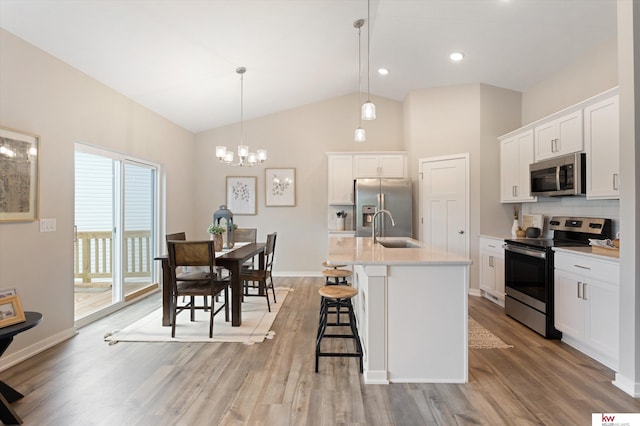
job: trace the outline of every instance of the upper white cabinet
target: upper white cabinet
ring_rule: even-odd
[[[359,154],[354,156],[354,178],[372,178],[379,177],[404,178],[408,176],[407,167],[407,156],[404,154]]]
[[[379,177],[408,178],[407,161],[407,154],[404,152],[346,153],[328,153],[328,205],[350,205],[354,204],[353,185],[353,180],[357,178],[374,178]]]
[[[501,202],[505,203],[514,202],[527,202],[536,201],[536,197],[531,197],[530,192],[529,164],[533,162],[533,151],[534,147],[533,130],[528,130],[521,133],[513,134],[500,141]]]
[[[619,96],[616,95],[586,107],[584,111],[584,125],[585,147],[587,155],[587,199],[619,199]]]
[[[353,204],[353,156],[349,154],[330,154],[328,157],[328,204],[333,205],[348,205]]]
[[[562,252],[555,252],[554,297],[555,328],[563,332],[563,341],[616,370],[618,364],[619,298],[619,263],[614,260],[603,260],[594,256]]]
[[[583,120],[582,109],[576,111],[539,125],[535,127],[535,153],[534,160],[537,161],[583,151]]]

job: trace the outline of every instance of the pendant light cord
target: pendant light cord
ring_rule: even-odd
[[[358,104],[360,105],[362,104],[361,99],[361,26],[359,26],[358,29],[358,81],[359,83],[358,90],[359,99]],[[360,113],[358,114],[359,118],[359,127],[362,127],[362,117]]]
[[[239,75],[241,75],[241,101],[240,110],[241,108],[240,115],[240,134],[241,138],[240,142],[242,146],[243,144],[243,94],[243,84],[244,72],[243,72]]]
[[[370,102],[370,21],[371,23],[370,16],[370,0],[367,0],[367,71],[368,75],[367,76],[367,80],[368,102]]]

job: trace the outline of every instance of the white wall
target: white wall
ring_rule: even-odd
[[[617,39],[613,39],[595,49],[523,93],[522,102],[523,125],[532,122],[545,116],[573,105],[618,85]],[[582,197],[575,198],[541,199],[535,203],[522,203],[522,213],[545,214],[547,223],[550,216],[557,215],[571,215],[612,218],[615,233],[619,230],[619,202],[615,200],[588,200]]]
[[[617,39],[614,38],[584,55],[561,70],[523,92],[522,99],[522,125],[527,124],[551,114],[618,85],[617,46]]]
[[[183,207],[193,205],[193,191],[188,190],[194,183],[194,135],[162,118],[4,30],[0,30],[0,124],[41,136],[40,165],[40,218],[56,218],[58,230],[48,233],[39,233],[39,223],[0,223],[0,288],[17,288],[25,309],[43,313],[43,322],[33,329],[18,335],[8,353],[33,350],[73,333],[74,320],[73,259],[74,193],[74,142],[85,142],[164,165],[167,182],[167,227],[172,230],[193,223],[193,211]],[[4,355],[3,366],[8,361]]]
[[[509,209],[499,203],[499,154],[497,136],[520,126],[520,93],[482,84],[472,84],[416,90],[411,92],[404,103],[405,139],[412,169],[411,176],[414,181],[414,199],[418,201],[418,163],[419,159],[465,153],[469,154],[470,187],[469,191],[470,205],[469,254],[473,262],[470,271],[470,287],[478,289],[478,237],[482,229],[486,233],[495,232],[499,234],[507,233],[511,223]],[[416,236],[419,231],[417,208],[414,226]]]
[[[194,165],[198,178],[196,183],[195,220],[197,232],[206,236],[206,228],[211,221],[213,212],[225,203],[225,188],[226,176],[257,176],[257,216],[234,215],[234,223],[241,227],[257,227],[259,241],[265,241],[267,233],[276,231],[278,235],[274,267],[274,274],[319,274],[327,253],[327,159],[325,152],[341,151],[402,150],[402,107],[399,102],[377,97],[373,99],[376,105],[378,118],[374,121],[361,123],[367,134],[367,141],[363,143],[354,143],[353,133],[358,124],[359,109],[358,94],[343,96],[244,122],[244,141],[251,149],[264,148],[268,150],[268,160],[263,166],[250,168],[236,168],[220,164],[215,156],[215,145],[224,145],[235,151],[239,142],[239,125],[235,124],[200,133],[196,138],[196,157]],[[265,168],[292,167],[296,169],[296,207],[265,207]]]

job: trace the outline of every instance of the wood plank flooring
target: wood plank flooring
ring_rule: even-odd
[[[159,306],[161,295],[155,294],[128,308],[81,329],[78,336],[1,373],[0,378],[26,395],[13,406],[27,425],[320,425],[348,424],[353,425],[590,425],[592,412],[640,412],[640,403],[612,385],[613,372],[561,342],[546,340],[505,316],[502,309],[485,299],[470,297],[470,314],[475,320],[515,348],[509,349],[469,349],[470,373],[469,384],[412,384],[364,385],[355,358],[322,358],[319,373],[314,373],[314,345],[319,303],[318,288],[323,285],[323,278],[276,278],[276,285],[294,287],[274,323],[275,338],[256,345],[221,343],[119,343],[110,346],[102,340],[105,333],[123,327]]]

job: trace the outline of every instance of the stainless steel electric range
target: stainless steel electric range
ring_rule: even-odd
[[[553,238],[522,238],[505,240],[505,313],[548,339],[561,338],[563,334],[554,328],[554,276],[553,247],[577,247],[589,245],[589,239],[604,239],[611,238],[611,219],[574,217],[552,217],[549,223],[549,229],[553,231]]]

